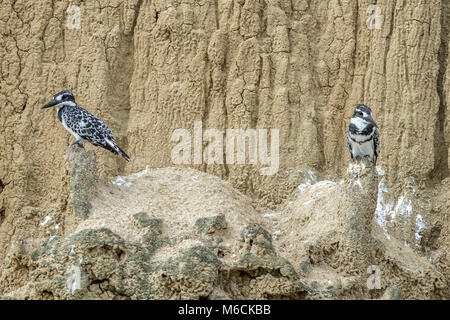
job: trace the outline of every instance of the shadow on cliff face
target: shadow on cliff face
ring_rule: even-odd
[[[65,217],[65,235],[49,237],[37,250],[30,253],[18,248],[9,252],[5,262],[9,265],[0,276],[10,282],[4,297],[25,299],[327,299],[372,298],[395,299],[402,298],[442,298],[441,290],[447,286],[445,278],[431,264],[408,248],[400,247],[395,238],[387,239],[381,230],[373,221],[377,200],[378,176],[373,168],[365,168],[363,164],[351,165],[343,182],[322,181],[304,188],[300,194],[278,214],[268,214],[254,208],[251,200],[218,178],[192,169],[150,169],[125,177],[119,177],[113,182],[99,181],[94,153],[75,146],[71,148],[70,202]],[[20,269],[22,276],[20,285],[14,283],[14,275]],[[376,270],[381,270],[381,279],[369,279],[380,275]]]

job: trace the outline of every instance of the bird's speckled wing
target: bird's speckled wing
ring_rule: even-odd
[[[348,132],[347,137],[347,143],[348,149],[350,153],[351,159],[355,158],[353,156],[352,147],[349,134]]]
[[[97,146],[100,146],[114,153],[118,152],[108,144],[105,139],[107,139],[114,143],[114,139],[111,130],[107,126],[107,125],[87,111],[79,107],[65,107],[62,117],[68,127],[76,133],[83,139],[88,141]]]
[[[378,128],[376,128],[373,134],[373,141],[374,159],[375,164],[380,152],[380,145],[379,132]]]

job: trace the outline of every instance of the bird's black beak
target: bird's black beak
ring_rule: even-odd
[[[52,107],[58,104],[60,102],[53,100],[41,107],[41,109]]]

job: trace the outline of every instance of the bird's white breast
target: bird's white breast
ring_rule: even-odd
[[[356,143],[352,145],[352,149],[353,147],[357,153],[355,154],[362,156],[373,156],[374,152],[373,148],[373,144],[372,140],[368,140],[370,141],[360,144],[358,144]]]
[[[64,117],[62,117],[61,122],[66,130],[71,134],[78,140],[82,140],[82,138],[69,127],[67,125],[64,119]]]
[[[350,143],[352,148],[352,153],[354,157],[358,157],[356,156],[362,157],[367,156],[372,157],[374,154],[373,146],[373,142],[371,138],[368,142],[361,143],[357,143],[350,139]],[[364,140],[366,140],[370,137],[366,136]],[[349,135],[352,136],[354,135]]]

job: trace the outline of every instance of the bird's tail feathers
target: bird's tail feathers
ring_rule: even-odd
[[[131,162],[131,160],[129,156],[118,146],[116,145],[118,153],[122,155],[128,162]]]
[[[129,162],[131,162],[131,160],[129,156],[119,147],[115,141],[111,141],[108,139],[106,139],[106,142],[112,147],[113,151],[111,150],[112,152],[117,154],[117,153],[121,155]]]

